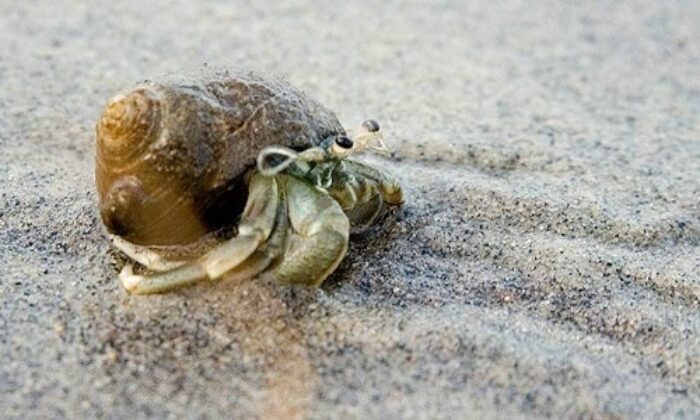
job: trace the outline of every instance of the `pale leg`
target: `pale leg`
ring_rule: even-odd
[[[241,272],[253,276],[266,268],[273,258],[261,258],[259,254],[254,258],[249,258],[268,240],[275,229],[275,244],[269,251],[283,248],[279,243],[284,242],[284,238],[280,238],[276,229],[280,223],[281,236],[286,234],[285,208],[281,198],[276,178],[254,174],[250,180],[248,201],[242,216],[237,236],[215,247],[197,260],[171,270],[149,275],[134,275],[130,265],[125,266],[120,275],[120,279],[125,289],[131,293],[140,294],[160,293],[196,283],[200,281],[217,279],[223,274],[241,266]]]
[[[358,233],[365,230],[369,227],[382,215],[385,208],[385,203],[380,193],[374,188],[374,193],[370,198],[351,209],[346,210],[345,212],[351,223],[351,233]]]
[[[113,245],[118,249],[125,254],[132,260],[155,271],[166,271],[180,266],[186,262],[183,261],[178,261],[166,259],[158,253],[149,249],[148,247],[136,245],[129,242],[116,235],[108,235],[111,237]]]
[[[345,160],[333,170],[332,183],[327,189],[330,195],[339,202],[350,220],[353,233],[359,232],[372,225],[383,212],[386,205],[397,205],[403,203],[403,194],[401,188],[394,179],[371,167],[355,161]]]
[[[382,196],[383,201],[390,205],[398,205],[403,204],[404,200],[402,188],[394,178],[372,167],[357,161],[347,159],[343,162],[345,169],[357,178],[365,178],[374,182]]]

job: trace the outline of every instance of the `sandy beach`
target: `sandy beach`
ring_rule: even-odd
[[[700,418],[700,1],[565,2],[487,1],[290,2],[276,8],[245,2],[41,1],[0,2],[0,402],[3,418],[672,418]],[[266,281],[200,286],[163,296],[130,297],[115,280],[124,260],[112,249],[99,219],[94,184],[94,123],[112,93],[138,82],[203,67],[248,68],[290,81],[333,110],[347,128],[371,117],[381,123],[393,157],[365,156],[366,161],[392,171],[404,186],[408,201],[373,230],[353,238],[347,257],[320,289],[284,287]]]

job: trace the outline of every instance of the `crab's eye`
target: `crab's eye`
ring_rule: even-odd
[[[354,142],[349,138],[346,136],[340,136],[335,139],[335,144],[344,149],[350,149],[354,146]]]
[[[362,123],[362,127],[368,131],[371,132],[377,132],[381,129],[380,128],[379,124],[374,120],[367,120]]]

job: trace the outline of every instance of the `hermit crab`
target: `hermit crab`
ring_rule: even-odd
[[[347,133],[333,113],[284,81],[243,72],[217,74],[196,82],[163,83],[145,82],[110,99],[96,125],[96,178],[100,215],[115,246],[145,269],[135,274],[131,264],[125,265],[119,277],[125,290],[138,294],[161,293],[206,280],[252,278],[264,273],[282,283],[318,285],[332,273],[346,254],[350,230],[360,230],[373,224],[386,207],[403,204],[403,192],[394,177],[349,157],[364,150],[386,151],[379,125],[370,119],[353,131]]]

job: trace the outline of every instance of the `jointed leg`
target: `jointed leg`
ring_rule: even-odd
[[[277,261],[281,259],[283,255],[287,241],[289,229],[289,223],[286,199],[282,199],[278,208],[276,223],[271,234],[265,243],[261,246],[247,259],[242,263],[231,270],[226,272],[226,279],[229,281],[238,281],[254,277],[270,267]]]
[[[281,198],[276,178],[254,174],[250,180],[248,201],[241,220],[237,236],[217,246],[195,261],[170,270],[150,275],[134,275],[130,266],[126,265],[119,277],[126,291],[138,294],[160,293],[196,283],[203,280],[219,278],[223,273],[236,272],[238,278],[244,275],[252,277],[266,268],[274,259],[274,253],[283,248],[284,238],[287,229],[286,220],[286,208]],[[270,247],[265,250],[259,250],[269,239]]]
[[[346,214],[351,223],[351,233],[358,233],[363,231],[370,227],[383,213],[386,207],[381,195],[375,188],[374,193],[370,199],[357,205],[353,209],[346,210]]]
[[[351,222],[353,232],[361,231],[374,223],[387,205],[397,205],[403,203],[403,193],[398,183],[389,176],[369,166],[355,161],[346,160],[333,169],[332,183],[327,189],[330,195],[338,201]]]
[[[135,245],[116,235],[110,235],[113,245],[118,249],[125,254],[132,260],[155,271],[166,271],[177,267],[183,264],[183,261],[177,261],[166,259],[160,254],[147,248],[148,247]]]
[[[404,203],[403,191],[397,181],[392,177],[366,164],[353,160],[347,160],[343,161],[346,170],[354,175],[358,178],[364,178],[374,182],[382,196],[384,202],[390,205],[399,205]]]

